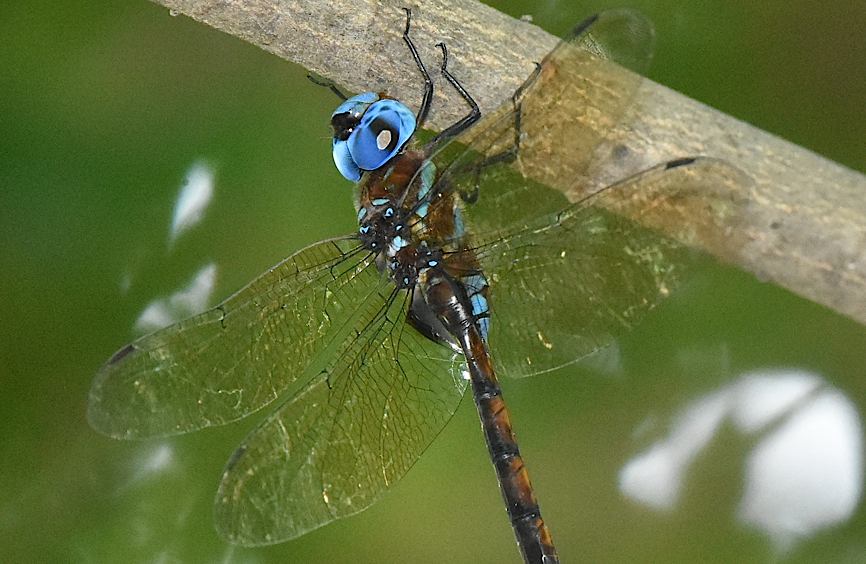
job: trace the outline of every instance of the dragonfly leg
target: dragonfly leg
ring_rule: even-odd
[[[522,114],[522,99],[525,92],[535,81],[539,74],[542,68],[540,63],[536,63],[534,71],[514,93],[511,98],[514,111],[514,143],[512,147],[506,150],[488,157],[479,163],[477,173],[478,174],[485,168],[495,164],[512,162],[516,159],[519,153],[522,134],[522,128],[521,124]]]
[[[425,82],[424,91],[420,107],[416,115],[416,119],[417,127],[422,128],[429,111],[432,102],[433,86],[433,82],[412,40],[409,35],[411,20],[411,10],[408,8],[404,8],[406,15],[406,23],[403,35],[403,39],[407,46]]]
[[[465,88],[450,72],[447,68],[448,56],[447,46],[442,42],[435,44],[442,50],[443,58],[440,70],[442,74],[445,78],[455,89],[471,108],[470,113],[438,134],[431,140],[430,145],[436,145],[439,141],[451,138],[461,133],[478,121],[481,115],[480,109],[475,101]]]
[[[535,81],[539,75],[542,68],[541,64],[536,62],[534,71],[515,92],[512,96],[512,102],[514,109],[514,146],[512,150],[515,159],[519,152],[521,137],[522,98],[525,92]]]
[[[461,197],[466,203],[473,203],[477,198],[479,190],[479,183],[481,172],[488,167],[500,164],[506,164],[514,162],[519,154],[521,139],[522,98],[526,90],[534,83],[542,68],[540,63],[536,63],[535,70],[514,93],[511,98],[513,107],[514,122],[513,126],[514,134],[513,146],[505,150],[487,157],[473,165],[473,171],[474,179],[472,192],[463,191]]]
[[[327,88],[344,102],[349,97],[345,94],[331,81],[313,73],[308,73],[306,76],[313,84]]]

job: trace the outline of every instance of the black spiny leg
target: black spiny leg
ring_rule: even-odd
[[[418,113],[416,115],[417,128],[422,128],[428,114],[432,100],[433,88],[433,82],[429,74],[418,53],[416,48],[409,35],[411,19],[411,10],[408,8],[404,8],[406,15],[406,23],[403,35],[403,38],[418,68],[424,79],[425,83],[424,93]]]
[[[473,172],[475,179],[473,184],[474,189],[471,193],[463,191],[460,196],[468,203],[474,202],[477,198],[479,190],[479,181],[481,172],[488,167],[502,163],[507,164],[515,161],[519,153],[521,140],[522,97],[526,89],[534,83],[541,71],[541,66],[538,62],[534,71],[514,93],[511,98],[514,111],[514,142],[511,148],[487,157],[473,166]]]
[[[306,76],[313,84],[327,88],[344,102],[349,97],[341,91],[333,82],[318,75],[309,72]]]
[[[477,104],[468,92],[452,74],[447,70],[448,54],[446,46],[442,41],[435,45],[442,50],[443,58],[440,71],[441,73],[467,103],[471,109],[470,113],[438,134],[431,140],[430,145],[434,146],[442,140],[446,140],[459,134],[478,121],[481,115],[480,109]]]
[[[530,87],[536,80],[541,70],[541,65],[536,62],[536,67],[533,72],[527,79],[514,93],[511,98],[514,111],[514,143],[512,147],[506,150],[486,158],[478,164],[476,174],[480,174],[480,171],[489,166],[500,163],[509,163],[515,160],[519,152],[521,140],[522,97],[526,89]]]

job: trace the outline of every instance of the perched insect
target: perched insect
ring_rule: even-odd
[[[423,125],[432,101],[433,82],[409,35],[409,10],[403,37],[426,85],[418,113],[388,96],[369,92],[346,98],[332,115],[334,161],[343,176],[356,183],[357,233],[321,242],[298,251],[213,309],[139,339],[119,350],[99,371],[90,394],[88,416],[93,427],[109,436],[126,439],[167,436],[233,422],[272,404],[273,412],[247,436],[226,465],[216,500],[216,526],[228,541],[246,545],[278,543],[367,508],[406,473],[453,415],[469,383],[522,557],[529,562],[556,562],[558,558],[517,446],[494,368],[517,377],[546,372],[579,360],[628,330],[676,287],[695,255],[686,245],[711,233],[728,236],[737,213],[738,172],[720,161],[696,157],[671,161],[570,202],[560,193],[524,176],[525,171],[555,169],[553,159],[567,159],[576,180],[586,174],[606,131],[584,127],[583,120],[560,109],[566,99],[586,90],[583,73],[587,66],[614,60],[638,68],[649,59],[652,28],[642,16],[628,11],[608,12],[584,21],[543,60],[509,103],[483,120],[471,95],[447,69],[448,53],[443,43],[440,73],[470,107],[466,116],[421,146],[414,142],[415,131]],[[628,104],[629,91],[601,102],[612,125]],[[657,230],[671,218],[690,218],[680,230]],[[619,88],[634,89],[641,79],[631,72]]]

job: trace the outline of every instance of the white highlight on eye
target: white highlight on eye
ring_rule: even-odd
[[[392,135],[390,130],[385,129],[380,132],[377,136],[376,140],[378,149],[383,150],[387,148],[390,144],[392,139]]]
[[[169,297],[157,299],[148,304],[139,316],[134,326],[136,333],[146,333],[166,326],[204,310],[207,305],[215,286],[217,271],[215,263],[210,263],[199,270],[187,286],[178,290]]]
[[[170,245],[184,232],[191,228],[201,221],[213,195],[215,175],[213,169],[205,163],[197,162],[192,165],[188,171],[175,203],[172,223],[170,231],[169,241]]]

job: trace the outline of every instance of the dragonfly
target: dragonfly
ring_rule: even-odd
[[[583,21],[548,54],[506,104],[483,118],[470,93],[448,69],[448,49],[441,43],[440,75],[468,106],[465,117],[423,142],[417,139],[432,104],[434,83],[410,36],[411,13],[407,8],[403,38],[425,87],[417,112],[383,93],[368,92],[349,97],[331,85],[342,101],[331,117],[333,157],[340,173],[354,184],[358,231],[302,248],[210,310],[140,338],[118,350],[98,371],[89,394],[88,421],[100,433],[119,439],[165,437],[236,422],[269,406],[272,411],[251,431],[226,464],[215,500],[215,526],[228,542],[252,546],[282,542],[368,508],[396,484],[443,429],[470,388],[519,549],[526,562],[558,562],[558,556],[518,448],[497,373],[520,377],[554,371],[605,347],[635,326],[653,307],[677,288],[697,260],[694,245],[737,235],[743,181],[734,166],[706,157],[678,158],[571,199],[550,186],[564,179],[572,189],[584,184],[608,132],[622,116],[642,78],[622,69],[615,93],[562,114],[562,109],[589,88],[588,68],[613,63],[641,72],[651,57],[652,25],[633,11],[606,12]],[[604,115],[608,125],[584,127],[590,115]]]

